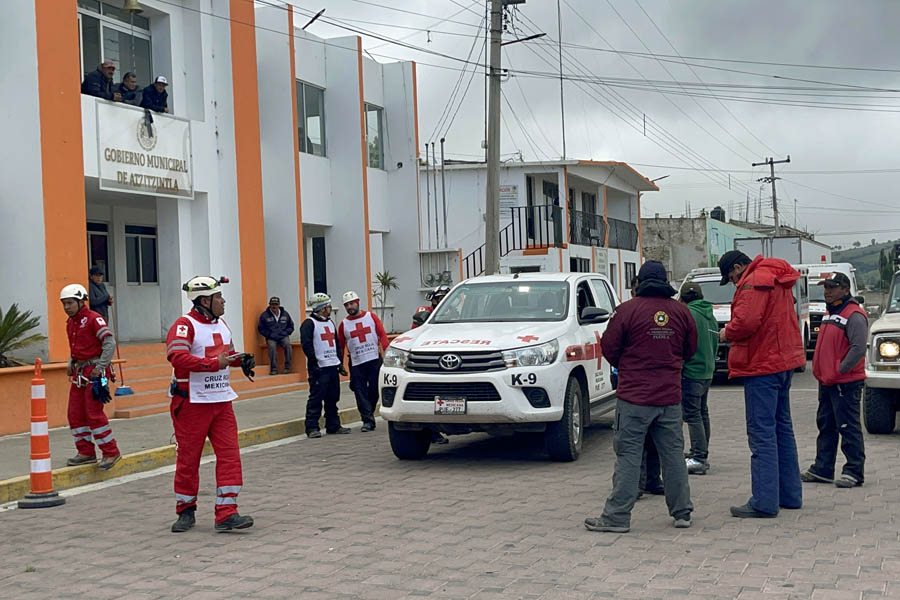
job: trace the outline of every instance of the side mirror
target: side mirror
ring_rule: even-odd
[[[856,295],[854,299],[857,300],[855,301],[861,305],[863,305],[865,304],[865,300],[864,296],[860,295]]]
[[[600,324],[598,323],[603,323],[609,320],[611,315],[606,309],[595,307],[586,307],[581,311],[581,315],[580,317],[582,322]]]

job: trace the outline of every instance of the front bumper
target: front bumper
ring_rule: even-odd
[[[383,398],[385,388],[395,388],[394,400],[391,406],[381,406],[380,415],[387,421],[407,423],[454,424],[516,424],[553,422],[562,419],[565,392],[569,370],[565,362],[541,367],[520,367],[481,373],[453,374],[417,373],[395,368],[382,367],[379,379],[379,398]],[[435,395],[460,396],[461,385],[478,383],[492,385],[499,396],[499,400],[468,400],[466,404],[466,414],[452,415],[436,415],[434,398],[411,400],[405,398],[409,385],[416,384],[428,384]],[[528,388],[543,388],[546,392],[550,406],[545,408],[534,408],[523,390]],[[385,383],[394,381],[398,382],[396,387]],[[514,379],[520,385],[513,385]]]
[[[900,389],[900,370],[893,366],[889,371],[884,367],[874,367],[870,365],[866,365],[866,379],[865,386],[873,388]]]

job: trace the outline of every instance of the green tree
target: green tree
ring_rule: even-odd
[[[384,322],[384,313],[387,303],[387,295],[389,291],[399,289],[396,276],[387,271],[383,271],[375,274],[374,289],[373,293],[376,303],[375,309],[380,311],[380,318]]]
[[[12,352],[34,343],[42,342],[47,338],[43,335],[38,333],[30,333],[40,325],[40,318],[32,315],[31,311],[20,312],[17,304],[13,303],[5,313],[0,308],[0,367],[20,366],[26,364],[10,356]]]

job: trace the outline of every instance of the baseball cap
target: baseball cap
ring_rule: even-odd
[[[840,272],[832,272],[819,281],[817,285],[824,285],[828,287],[843,287],[849,289],[851,286],[848,276]]]
[[[681,288],[680,293],[682,298],[688,297],[692,297],[695,299],[703,299],[703,294],[701,286],[696,282],[690,281],[684,283]]]
[[[167,81],[166,77],[162,76],[163,75],[159,75],[155,78],[154,83],[161,83],[165,85],[168,85],[168,81]]]
[[[751,262],[748,256],[742,252],[735,250],[727,252],[720,257],[718,264],[722,278],[721,277],[720,285],[726,285],[729,281],[729,273],[737,262],[745,262],[748,264]]]
[[[274,296],[270,298],[269,302],[270,306],[271,304],[280,305],[280,298],[278,297]]]

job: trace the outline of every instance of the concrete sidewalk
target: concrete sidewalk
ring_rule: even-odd
[[[239,430],[253,429],[275,424],[304,419],[308,392],[304,390],[270,396],[234,401],[234,407]],[[123,456],[166,446],[173,443],[173,429],[170,417],[168,413],[128,419],[112,419],[110,423]],[[30,467],[30,437],[28,433],[0,437],[0,483],[11,478],[28,475]],[[76,453],[72,436],[67,426],[50,430],[51,463],[54,470],[65,467],[67,459]],[[338,408],[342,411],[350,409],[355,417],[356,402],[348,383],[343,383]],[[344,412],[345,423],[350,414]],[[109,473],[115,475],[116,467]]]

